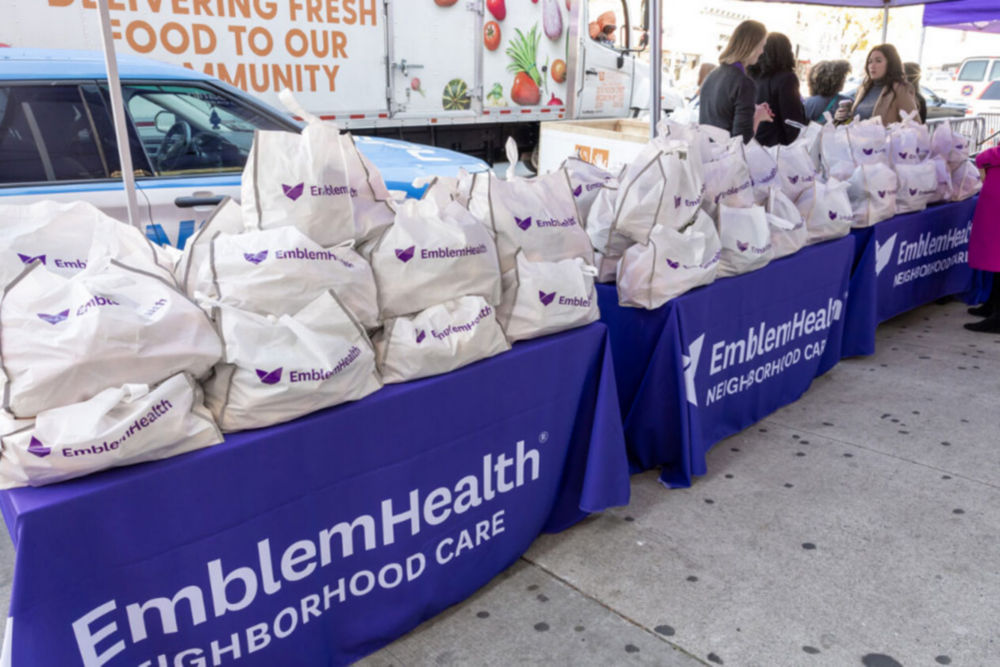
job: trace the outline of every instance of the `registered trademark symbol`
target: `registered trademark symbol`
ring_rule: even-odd
[[[539,443],[546,443],[549,438],[549,434],[547,431],[543,431],[539,434],[538,439]]]

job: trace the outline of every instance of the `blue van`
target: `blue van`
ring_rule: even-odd
[[[133,56],[118,56],[118,66],[127,113],[133,167],[135,171],[142,229],[155,241],[180,247],[223,196],[239,199],[242,172],[256,129],[298,131],[302,125],[291,117],[218,80],[191,70]],[[96,52],[0,48],[0,203],[28,203],[42,199],[89,201],[114,217],[128,220],[111,112],[103,54]],[[472,173],[489,169],[484,161],[455,152],[391,139],[356,136],[357,146],[380,170],[390,191],[416,197],[422,190],[412,185],[417,177],[454,176],[461,167]]]

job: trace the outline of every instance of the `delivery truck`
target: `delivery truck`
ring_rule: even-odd
[[[506,136],[514,136],[525,153],[537,145],[539,122],[557,119],[623,118],[637,115],[649,108],[649,66],[639,58],[646,3],[633,0],[108,0],[113,38],[117,51],[181,65],[227,82],[276,105],[278,91],[289,87],[306,109],[358,134],[384,135],[456,150],[490,160],[501,155]],[[0,43],[21,47],[73,49],[101,49],[97,0],[9,0],[0,23]]]

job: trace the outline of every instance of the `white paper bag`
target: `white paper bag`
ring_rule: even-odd
[[[134,227],[113,219],[88,202],[81,201],[66,203],[47,200],[25,205],[0,204],[0,285],[6,285],[19,275],[28,264],[36,262],[44,266],[46,270],[68,278],[86,267],[91,257],[107,257],[134,268],[153,273],[173,283],[172,263],[160,248],[154,245]]]
[[[826,183],[816,181],[811,188],[805,191],[795,203],[806,222],[809,244],[835,239],[846,235],[850,232],[853,212],[851,201],[848,193],[849,183],[830,178]]]
[[[129,384],[104,390],[89,400],[40,412],[32,426],[3,437],[3,454],[0,458],[0,489],[26,485],[40,486],[86,475],[105,469],[167,458],[219,443],[223,438],[210,413],[203,405],[201,388],[187,374],[177,374],[152,387],[144,384]]]
[[[255,130],[253,145],[242,175],[241,200],[245,218],[260,230],[292,225],[318,244],[327,248],[355,238],[356,233],[352,198],[352,185],[339,128],[336,124],[323,121],[303,111],[307,126],[300,132]],[[283,94],[283,102],[290,97]]]
[[[897,163],[895,166],[898,182],[895,212],[898,214],[923,210],[932,199],[936,196],[938,184],[936,166],[934,160],[927,160],[916,163]]]
[[[712,219],[701,210],[692,223],[680,232],[658,224],[653,230],[646,245],[636,244],[627,251],[619,264],[617,280],[620,305],[655,309],[672,299],[699,286],[709,284],[714,281],[721,256],[721,242]]]
[[[854,227],[867,227],[894,216],[896,211],[896,201],[898,182],[896,174],[889,166],[880,163],[860,164],[850,179],[848,192],[853,210],[852,218]]]
[[[720,277],[742,274],[765,266],[774,256],[770,228],[764,207],[734,208],[720,203],[719,212],[719,233],[722,248],[718,273]]]
[[[35,263],[8,285],[0,304],[0,362],[5,374],[3,390],[4,407],[20,418],[33,416],[45,410],[87,400],[107,388],[131,383],[154,384],[183,371],[200,378],[220,359],[222,345],[206,314],[171,284],[158,277],[123,266],[112,260],[96,261],[69,279],[46,271]]]
[[[774,249],[774,258],[783,257],[794,253],[801,249],[808,241],[808,233],[803,216],[793,202],[779,188],[772,188],[769,193],[768,204],[766,208],[768,222],[770,226],[772,245]]]
[[[581,326],[597,320],[600,316],[594,284],[596,269],[579,258],[566,259],[554,262],[532,261],[522,251],[516,255],[516,267],[509,284],[505,284],[503,300],[498,310],[498,320],[510,342],[537,337]]]
[[[375,366],[375,353],[363,329],[332,291],[321,294],[296,314],[277,317],[259,315],[222,305],[212,311],[225,345],[225,357],[205,384],[206,402],[223,431],[230,432],[281,423],[323,408],[364,397],[382,387]]]
[[[295,313],[327,290],[333,289],[353,315],[368,329],[376,328],[379,322],[376,283],[370,266],[367,261],[351,248],[352,240],[331,248],[323,248],[295,227],[285,226],[276,228],[233,235],[218,235],[212,240],[211,261],[214,292],[207,297],[237,308],[265,315],[281,315]]]
[[[386,322],[384,329],[374,340],[377,353],[379,370],[385,383],[401,382],[446,373],[476,361],[496,355],[511,348],[497,320],[494,308],[480,296],[466,296],[433,306],[413,316],[395,318]]]
[[[465,296],[480,296],[492,305],[499,303],[501,291],[497,249],[489,230],[457,202],[450,202],[444,210],[439,210],[433,199],[411,200],[401,203],[394,223],[380,238],[371,250],[370,257],[379,293],[380,313],[383,319],[419,312],[433,306]]]

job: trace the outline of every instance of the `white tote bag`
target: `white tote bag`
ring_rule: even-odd
[[[754,197],[749,168],[742,154],[742,138],[736,137],[719,159],[703,164],[703,178],[705,189],[702,206],[711,216],[716,216],[720,203],[731,207],[747,208],[754,204]]]
[[[42,201],[25,205],[0,204],[0,224],[3,230],[0,236],[0,286],[5,285],[18,276],[29,263],[36,262],[44,266],[46,270],[67,277],[71,276],[86,268],[91,256],[112,258],[123,264],[152,273],[172,282],[171,268],[173,264],[160,248],[154,245],[136,228],[113,219],[88,202],[80,201],[65,203],[53,201]]]
[[[372,270],[367,261],[351,248],[352,240],[331,248],[323,248],[295,227],[286,226],[234,235],[218,235],[212,240],[211,261],[214,292],[206,297],[240,309],[275,316],[295,313],[327,290],[333,289],[356,318],[368,329],[376,328],[379,322],[376,284]]]
[[[596,252],[609,257],[619,257],[634,242],[613,228],[614,224],[618,198],[621,188],[617,179],[613,179],[601,187],[590,209],[586,223],[586,230]],[[595,265],[599,265],[595,255]]]
[[[758,269],[768,264],[774,255],[770,228],[764,207],[754,206],[747,208],[735,208],[721,203],[719,213],[719,234],[722,247],[718,274],[720,277],[737,275]]]
[[[945,159],[952,170],[956,169],[961,163],[967,161],[969,157],[969,141],[961,134],[954,132],[948,119],[944,119],[941,123],[937,124],[931,138],[931,153]]]
[[[340,136],[344,152],[349,179],[354,221],[354,238],[358,244],[377,237],[386,228],[391,225],[395,215],[392,199],[381,173],[357,146],[357,141],[378,141],[377,139],[367,138],[355,139],[349,132]]]
[[[201,388],[187,374],[177,374],[156,385],[132,384],[106,389],[87,401],[43,411],[37,415],[34,425],[2,438],[3,454],[0,458],[0,488],[46,485],[90,474],[101,470],[168,458],[223,442],[223,438],[210,413],[203,404]]]
[[[702,186],[700,174],[685,151],[665,152],[644,151],[644,156],[649,158],[644,163],[637,159],[626,172],[619,187],[614,220],[611,229],[611,234],[623,236],[633,242],[645,243],[653,227],[658,224],[675,229],[682,227],[695,215],[702,203]]]
[[[214,287],[212,283],[211,250],[213,238],[219,234],[239,234],[245,230],[242,208],[237,202],[227,197],[214,209],[210,216],[198,230],[188,239],[184,249],[174,268],[174,276],[177,283],[189,297],[194,298],[195,294],[214,295]]]
[[[321,294],[295,314],[276,317],[259,315],[222,305],[213,310],[213,316],[225,343],[225,357],[205,384],[206,402],[223,431],[230,432],[281,423],[326,407],[359,399],[379,389],[381,385],[375,366],[375,353],[363,328],[331,291]]]
[[[577,207],[581,220],[587,220],[592,205],[603,185],[614,180],[614,176],[609,172],[597,166],[576,157],[568,157],[561,166],[568,174],[573,196],[576,200]]]
[[[828,178],[833,178],[846,181],[853,173],[856,166],[846,125],[836,125],[831,114],[826,112],[826,122],[822,127],[820,134],[820,155],[823,169]]]
[[[778,165],[774,155],[754,139],[743,146],[744,157],[747,164],[752,184],[754,197],[754,203],[761,205],[766,203],[771,187],[777,185],[778,171]]]
[[[901,111],[902,121],[889,125],[888,130],[890,145],[890,158],[893,165],[906,164],[917,164],[925,160],[930,155],[930,135],[926,125],[920,123],[917,117],[919,112],[915,110],[909,113]]]
[[[497,321],[495,309],[480,296],[465,296],[454,300],[435,305],[413,316],[395,318],[386,322],[383,331],[374,339],[380,372],[385,383],[396,383],[446,373],[479,360],[499,354],[511,348]]]
[[[775,145],[771,150],[778,167],[778,184],[782,191],[793,201],[816,180],[817,174],[811,157],[803,144],[793,144],[789,146]]]
[[[433,199],[417,200],[408,199],[399,207],[394,224],[386,230],[371,250],[370,257],[378,289],[381,318],[386,319],[419,312],[434,305],[466,296],[480,296],[493,306],[499,303],[501,294],[500,274],[496,246],[489,230],[456,201],[450,203],[441,211]]]
[[[848,193],[849,183],[830,178],[826,183],[818,181],[809,189],[804,192],[795,203],[806,222],[809,244],[835,239],[846,235],[850,232],[853,212],[851,201]]]
[[[68,278],[49,273],[35,263],[8,285],[0,303],[0,358],[4,407],[20,418],[33,416],[45,410],[87,400],[107,388],[131,383],[154,384],[183,371],[200,378],[217,362],[222,352],[221,342],[206,314],[171,284],[158,277],[105,259]]]
[[[952,197],[953,201],[958,201],[966,199],[973,196],[981,190],[982,186],[982,182],[979,171],[970,160],[964,160],[951,172],[952,190]]]
[[[770,226],[772,245],[774,249],[774,258],[783,257],[794,253],[801,249],[808,241],[808,233],[803,216],[793,202],[779,188],[772,188],[769,193],[768,202],[766,209],[768,222]]]
[[[889,166],[879,163],[858,165],[849,182],[849,194],[853,211],[852,218],[854,227],[867,227],[894,216],[896,212],[896,200],[898,184],[898,176]]]
[[[615,255],[609,256],[595,251],[595,267],[597,270],[597,275],[594,282],[601,283],[615,283],[619,264],[622,257],[621,255]],[[626,250],[635,244],[630,244]]]
[[[516,268],[509,285],[505,285],[503,300],[498,310],[498,319],[509,341],[529,339],[585,325],[600,318],[594,283],[596,269],[579,258],[566,259],[554,262],[532,261],[521,251],[516,255]]]
[[[867,165],[880,164],[888,166],[890,162],[888,153],[889,149],[888,133],[880,118],[871,118],[867,120],[853,122],[847,126],[847,132],[854,161],[856,165]]]
[[[414,187],[426,186],[420,199],[433,199],[440,209],[445,208],[450,201],[455,201],[468,209],[473,189],[474,175],[459,167],[457,176],[453,177],[440,176],[428,177],[419,177],[413,180]]]
[[[936,166],[934,160],[926,160],[918,163],[899,163],[895,165],[898,182],[895,213],[899,214],[923,210],[936,195],[938,184]]]
[[[253,145],[242,175],[241,201],[245,217],[255,228],[266,229],[292,225],[318,244],[326,248],[356,238],[351,180],[338,126],[305,113],[306,127],[300,132],[255,130]]]
[[[668,301],[699,286],[709,284],[715,280],[721,254],[721,242],[712,219],[701,210],[691,224],[680,232],[661,225],[654,227],[647,244],[636,244],[627,251],[619,264],[617,280],[620,305],[656,309]]]
[[[933,154],[928,161],[933,162],[935,169],[937,185],[935,193],[928,202],[935,203],[943,201],[950,201],[953,195],[952,184],[951,171],[945,158]]]

